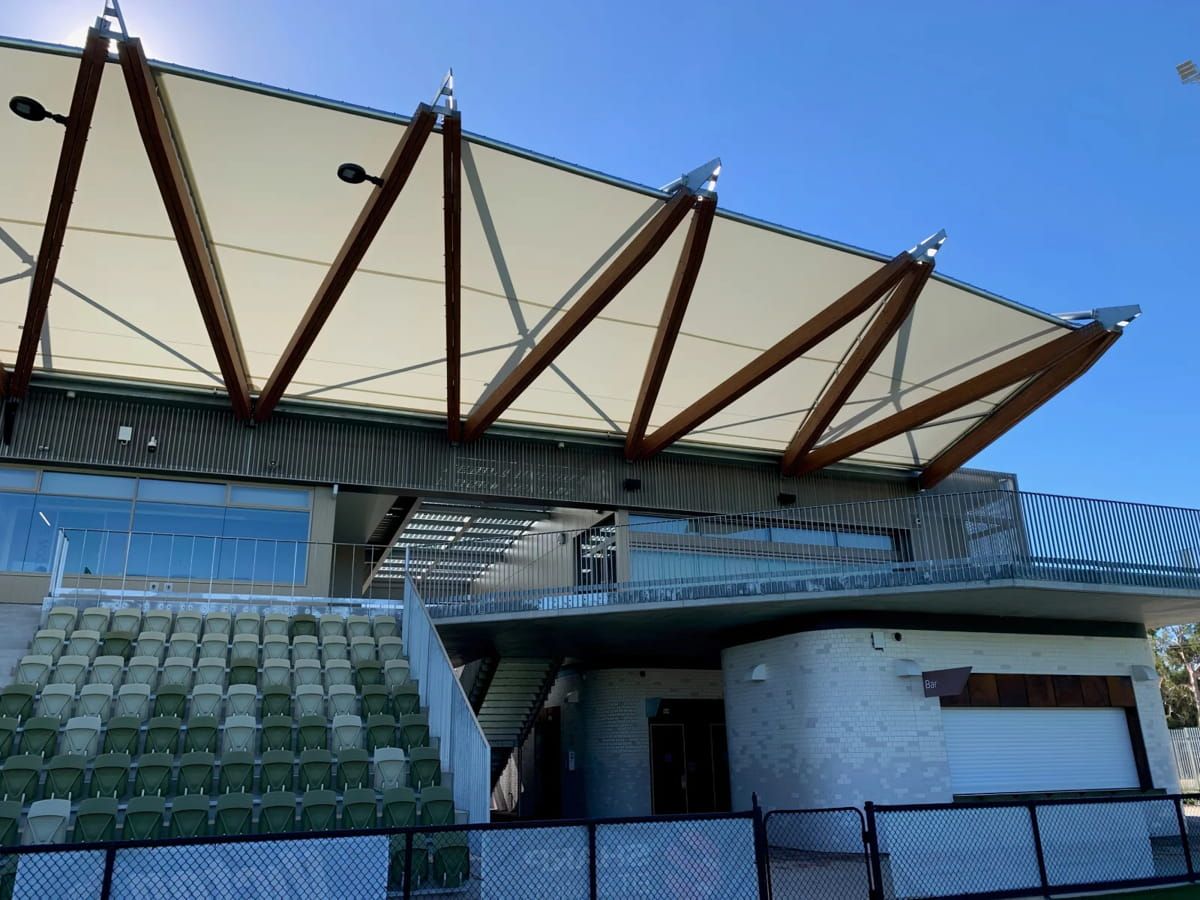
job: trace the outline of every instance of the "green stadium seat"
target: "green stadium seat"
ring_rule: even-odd
[[[150,795],[167,796],[171,792],[172,754],[163,752],[144,752],[138,759],[133,789],[134,796],[146,796]]]
[[[189,692],[187,688],[177,684],[160,684],[154,700],[154,715],[158,717],[170,716],[182,718],[186,708],[187,697]]]
[[[398,637],[400,631],[398,622],[394,616],[381,615],[375,617],[372,622],[372,631],[376,640],[380,642],[380,647],[384,638]]]
[[[272,750],[292,750],[294,745],[293,738],[293,722],[290,716],[267,716],[263,718],[260,739],[260,750],[264,752]]]
[[[335,613],[320,615],[318,623],[319,636],[323,642],[332,637],[343,637],[345,634],[345,617]]]
[[[291,666],[286,660],[271,659],[264,661],[261,671],[261,681],[264,691],[269,688],[281,688],[291,691]]]
[[[210,794],[212,790],[215,758],[213,753],[205,751],[195,751],[182,754],[180,758],[176,788],[176,794]]]
[[[254,803],[252,795],[248,793],[229,793],[218,796],[212,834],[219,835],[247,835],[253,833],[253,819]]]
[[[78,715],[95,716],[106,722],[112,713],[114,690],[112,684],[86,684],[81,688],[76,706],[76,711]]]
[[[47,615],[46,629],[56,630],[67,632],[74,630],[78,617],[78,610],[73,607],[53,607]]]
[[[399,746],[407,751],[416,746],[429,746],[429,737],[428,716],[422,712],[402,716],[398,719],[397,724],[399,735]]]
[[[435,832],[431,837],[433,859],[430,880],[433,887],[443,889],[460,888],[469,875],[470,852],[466,833],[461,832]]]
[[[61,720],[69,718],[73,712],[75,697],[75,686],[68,684],[51,684],[43,688],[37,704],[37,716],[42,717],[53,717]]]
[[[136,656],[153,658],[158,665],[162,660],[166,645],[167,636],[160,632],[154,632],[142,631],[137,638],[134,652]]]
[[[235,752],[222,753],[220,764],[218,793],[222,794],[242,792],[252,792],[254,788],[255,758],[252,752]]]
[[[286,635],[265,635],[262,642],[261,655],[263,661],[270,659],[290,660],[290,643]]]
[[[126,631],[113,630],[104,632],[101,637],[100,653],[107,656],[117,656],[127,660],[132,654],[134,642],[134,634]]]
[[[20,750],[24,754],[30,754],[42,757],[48,757],[54,755],[57,746],[61,721],[56,717],[46,717],[36,716],[25,720]]]
[[[111,655],[98,656],[94,662],[87,681],[92,684],[106,684],[111,686],[116,690],[123,683],[125,661],[123,657]]]
[[[274,613],[269,613],[264,616],[263,623],[263,632],[264,638],[271,636],[278,636],[289,637],[289,618],[286,614]]]
[[[140,609],[135,607],[127,607],[115,610],[112,615],[109,627],[112,631],[117,632],[136,634],[143,630],[142,623],[142,613]],[[168,627],[145,629],[164,633],[169,633],[169,624]]]
[[[401,638],[393,636],[386,636],[377,639],[379,660],[386,665],[387,662],[404,659],[403,642]]]
[[[232,617],[230,613],[218,611],[208,613],[204,619],[203,633],[205,637],[212,635],[223,637],[227,643],[232,633]]]
[[[240,661],[247,661],[257,666],[260,660],[260,652],[257,634],[243,634],[235,635],[232,640],[231,659],[235,665]]]
[[[175,623],[173,633],[178,634],[190,634],[194,635],[199,639],[203,624],[203,617],[198,613],[188,611],[177,613],[175,619]]]
[[[15,684],[29,686],[38,689],[48,682],[54,665],[54,658],[48,655],[31,655],[23,656],[18,662],[15,677]]]
[[[321,664],[317,659],[297,659],[293,664],[293,682],[297,687],[304,686],[315,686],[322,687],[323,683],[322,677],[323,671]]]
[[[262,693],[262,713],[264,717],[268,715],[292,715],[292,695],[289,689],[283,688],[274,688],[264,687]]]
[[[352,686],[346,685],[335,685],[328,691],[328,698],[327,713],[330,718],[341,715],[359,715],[359,696]]]
[[[148,716],[150,708],[150,685],[143,683],[130,683],[126,682],[117,692],[115,712],[117,716],[128,716],[136,718],[140,722]]]
[[[99,632],[109,629],[111,610],[103,607],[91,607],[83,610],[79,618],[77,629]]]
[[[350,638],[350,662],[357,667],[369,663],[377,662],[376,646],[373,638],[368,636]]]
[[[452,825],[455,821],[453,798],[450,787],[432,786],[422,790],[420,794],[419,822],[420,826]]]
[[[122,716],[118,715],[109,720],[105,733],[102,748],[104,753],[127,753],[132,755],[137,753],[140,735],[140,718],[132,716]]]
[[[261,834],[275,834],[288,833],[296,830],[296,795],[290,791],[279,790],[262,793],[257,831]]]
[[[99,752],[103,723],[99,716],[76,716],[66,721],[60,745],[63,753],[90,757]]]
[[[395,747],[379,748],[373,755],[375,776],[375,789],[384,792],[405,786],[408,781],[408,762],[407,757],[403,750]]]
[[[349,788],[344,792],[341,822],[341,827],[354,829],[373,828],[377,826],[378,818],[376,795],[372,789],[366,788]]]
[[[367,749],[371,751],[384,747],[398,746],[396,720],[392,715],[385,713],[368,716],[366,733]]]
[[[0,846],[8,847],[17,845],[20,837],[20,821],[22,806],[19,800],[1,800],[0,805]]]
[[[293,787],[294,756],[290,750],[273,750],[262,753],[260,772],[260,786],[262,791],[291,791]]]
[[[258,695],[256,684],[250,684],[238,684],[230,686],[226,696],[227,716],[246,716],[255,717]]]
[[[346,635],[351,641],[357,637],[368,637],[372,635],[370,617],[363,615],[349,615],[346,621]]]
[[[414,792],[409,787],[396,787],[384,791],[382,797],[382,827],[390,828],[413,827],[416,823],[416,816],[417,804]]]
[[[88,843],[114,840],[116,836],[116,828],[118,812],[118,801],[112,798],[89,798],[80,802],[75,817],[73,840],[77,843]]]
[[[195,664],[198,644],[197,636],[193,634],[177,633],[170,636],[166,650],[167,658],[187,659],[190,664]]]
[[[308,685],[298,686],[294,695],[297,714],[302,717],[307,716],[325,716],[326,712],[325,692],[323,688],[318,685]]]
[[[89,797],[107,797],[119,799],[126,795],[129,783],[129,773],[131,757],[128,752],[101,753],[93,760],[90,781],[87,791]]]
[[[178,687],[188,692],[192,686],[193,678],[193,662],[190,657],[172,656],[168,655],[161,671],[159,683],[159,691],[164,687]]]
[[[216,716],[194,716],[187,720],[182,749],[186,752],[216,752],[218,743],[219,721]]]
[[[253,716],[243,715],[231,715],[226,718],[222,746],[222,753],[239,752],[252,752],[255,746],[256,728],[256,721]]]
[[[331,790],[308,790],[302,795],[301,806],[301,830],[311,832],[329,831],[336,829],[337,800],[336,794]]]
[[[345,637],[336,636],[324,638],[321,648],[321,660],[324,665],[333,660],[338,660],[349,661],[348,641]]]
[[[87,672],[91,661],[89,657],[81,655],[65,655],[60,657],[52,672],[49,683],[56,684],[67,684],[77,689],[85,683]]]
[[[410,752],[408,761],[409,773],[409,783],[415,789],[420,790],[430,786],[441,786],[441,763],[439,750],[431,747],[414,747]]]
[[[299,760],[298,785],[306,791],[331,789],[333,785],[332,774],[332,755],[326,750],[302,750]]]
[[[36,794],[43,761],[39,754],[22,754],[8,757],[0,769],[0,788],[4,800],[15,800],[19,801],[32,800]]]
[[[30,684],[11,684],[0,690],[0,716],[19,719],[25,719],[33,715],[36,687]]]
[[[409,682],[410,668],[406,659],[389,659],[384,665],[384,684],[390,689],[395,689]]]
[[[342,659],[334,659],[327,662],[324,666],[324,683],[327,690],[338,685],[355,685],[352,668],[348,660]]]
[[[209,817],[209,797],[202,795],[176,796],[172,802],[170,821],[168,829],[168,836],[173,838],[188,837],[199,837],[208,835],[210,830]]]
[[[86,657],[89,663],[99,652],[102,636],[100,631],[96,631],[79,629],[71,633],[64,651],[65,656],[79,656]]]
[[[29,649],[29,655],[44,655],[56,660],[61,655],[66,642],[66,636],[64,631],[56,629],[44,629],[36,632]]]
[[[315,616],[308,614],[298,614],[291,617],[289,624],[289,635],[293,640],[298,636],[306,636],[316,637],[318,632],[317,625],[317,620]]]
[[[336,716],[332,721],[332,749],[334,753],[339,753],[343,750],[350,749],[360,749],[363,745],[364,733],[362,719],[356,715]]]
[[[195,684],[212,684],[224,687],[227,681],[227,665],[223,659],[202,658],[198,660],[195,670],[194,679]]]
[[[297,744],[298,750],[327,750],[329,746],[328,735],[328,721],[324,715],[315,715],[311,716],[301,716],[298,722]]]
[[[71,810],[71,800],[54,798],[39,800],[31,804],[27,813],[24,834],[24,843],[33,845],[60,844],[66,842]]]
[[[360,690],[367,685],[379,685],[383,684],[383,672],[382,668],[378,662],[365,662],[358,665],[354,666],[354,683],[358,686]]]
[[[235,640],[235,645],[237,636],[252,636],[257,643],[261,629],[261,618],[257,612],[241,612],[235,615],[234,622],[233,633]]]
[[[174,754],[178,752],[180,731],[182,726],[182,719],[178,716],[156,716],[149,721],[145,739],[145,751],[150,752],[160,752]]]
[[[45,779],[42,785],[41,794],[42,798],[57,798],[71,800],[79,800],[84,794],[84,781],[86,761],[83,757],[64,754],[52,757],[44,766]]]
[[[223,664],[227,663],[229,654],[228,635],[221,633],[211,633],[204,635],[199,644],[199,660],[220,660]]]
[[[293,662],[305,660],[319,661],[320,655],[317,638],[312,636],[300,635],[292,639],[292,658]]]
[[[19,720],[15,718],[0,717],[0,759],[5,758],[12,754],[15,748]]]
[[[141,629],[149,631],[154,631],[171,635],[174,616],[170,610],[146,610],[142,617]]]
[[[164,829],[163,822],[165,811],[165,800],[159,796],[142,796],[131,798],[127,805],[122,825],[122,840],[150,840],[162,837]]]
[[[128,663],[122,686],[126,687],[138,685],[144,685],[152,691],[157,685],[158,675],[158,661],[154,657],[142,656],[134,656]]]
[[[367,788],[371,787],[370,762],[370,757],[367,751],[359,749],[347,749],[338,753],[337,760],[337,789],[342,791],[354,787]]]
[[[223,700],[223,692],[219,685],[197,685],[192,688],[191,696],[190,713],[191,718],[207,717],[220,718]]]
[[[244,659],[234,659],[230,665],[228,681],[230,685],[241,686],[247,685],[256,687],[259,673],[257,660]]]

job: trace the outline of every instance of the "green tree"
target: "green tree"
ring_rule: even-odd
[[[1169,728],[1196,726],[1200,717],[1200,624],[1163,627],[1150,633],[1156,653],[1156,666],[1160,679],[1160,689]]]

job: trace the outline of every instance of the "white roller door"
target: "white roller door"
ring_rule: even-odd
[[[1140,784],[1124,709],[1114,708],[944,708],[942,714],[953,794],[986,794],[1138,788]]]

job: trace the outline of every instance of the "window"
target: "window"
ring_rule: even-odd
[[[7,571],[18,571],[22,570],[36,495],[18,493],[0,492],[0,569]]]
[[[45,494],[65,494],[90,497],[100,497],[120,499],[133,499],[137,480],[131,478],[48,471],[43,474],[41,492]]]
[[[230,503],[240,505],[308,509],[310,505],[310,492],[302,489],[233,485],[230,489]]]
[[[0,467],[0,488],[35,490],[37,485],[37,470],[7,467]]]
[[[65,531],[70,540],[66,571],[98,575],[118,575],[123,569],[132,505],[131,501],[85,497],[53,496],[42,494],[37,497],[24,556],[23,571],[48,572],[59,530]]]
[[[142,479],[139,484],[137,494],[139,502],[146,501],[159,501],[204,504],[224,506],[226,502],[226,485],[218,483],[206,483]]]

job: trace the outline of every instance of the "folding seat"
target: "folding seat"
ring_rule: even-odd
[[[317,638],[313,636],[301,635],[292,639],[292,657],[293,661],[307,660],[319,660],[320,656],[319,648]]]
[[[46,799],[33,802],[28,810],[24,832],[24,843],[31,845],[65,843],[71,810],[71,801],[66,799]]]
[[[379,638],[377,643],[379,660],[384,664],[386,674],[386,666],[387,662],[402,660],[404,659],[403,643],[402,638],[385,636],[386,637]]]
[[[306,790],[301,799],[301,830],[310,832],[329,831],[336,829],[336,815],[337,811],[336,794],[331,790],[318,790]]]
[[[190,634],[195,635],[198,639],[201,633],[203,622],[203,616],[193,611],[178,612],[175,618],[174,634]]]
[[[9,757],[0,768],[0,788],[4,800],[31,801],[36,794],[43,761],[40,754],[23,754]]]
[[[401,659],[393,659],[384,663],[384,683],[390,690],[407,683],[409,679],[410,668],[407,660]]]
[[[332,777],[332,755],[326,750],[313,749],[302,751],[299,758],[298,782],[300,787],[306,791],[331,789],[333,784]]]
[[[262,715],[292,715],[292,696],[290,690],[284,687],[264,687],[262,691]]]
[[[399,626],[395,617],[388,615],[376,615],[372,621],[372,632],[382,648],[382,639],[395,637],[399,637]]]
[[[99,653],[109,656],[116,656],[127,659],[132,653],[135,637],[134,633],[125,631],[110,630],[102,633]]]
[[[349,685],[335,685],[328,691],[328,714],[330,718],[340,715],[357,715],[359,711],[359,698],[353,687]]]
[[[289,618],[286,614],[276,613],[269,613],[264,616],[263,623],[263,633],[264,639],[269,636],[289,636]]]
[[[121,752],[99,754],[93,761],[90,781],[87,792],[89,797],[107,797],[117,799],[124,797],[129,785],[130,754]]]
[[[223,794],[234,792],[254,792],[254,781],[255,759],[254,754],[249,752],[228,752],[221,755],[219,776],[218,793]]]
[[[227,692],[227,716],[247,716],[254,718],[256,713],[257,699],[257,689],[255,685],[240,684],[231,686]]]
[[[432,853],[431,883],[434,887],[444,889],[460,888],[469,875],[470,852],[467,836],[464,832],[437,832],[431,835]]]
[[[182,717],[174,715],[165,715],[152,717],[148,724],[145,740],[145,752],[160,752],[174,754],[178,752],[180,742],[179,738],[182,725]]]
[[[346,632],[347,636],[351,641],[357,637],[369,637],[372,633],[370,620],[368,616],[362,615],[349,615],[346,621]]]
[[[22,753],[46,757],[54,755],[58,741],[61,722],[57,717],[44,717],[36,716],[25,720],[20,749]]]
[[[409,754],[409,783],[415,790],[422,790],[427,787],[441,786],[441,767],[440,752],[437,748],[427,747],[413,747]]]
[[[325,691],[320,685],[302,685],[295,690],[295,702],[298,716],[325,716]]]
[[[293,772],[294,756],[290,750],[273,750],[262,753],[260,772],[260,788],[264,791],[291,791],[293,786]]]
[[[256,692],[259,672],[257,661],[253,659],[241,658],[234,658],[229,667],[229,685],[247,685],[255,688]]]
[[[150,707],[150,686],[144,683],[127,683],[118,690],[115,711],[116,716],[128,716],[136,718],[140,722],[148,716]]]
[[[248,793],[229,793],[218,796],[212,833],[216,835],[247,835],[253,833],[253,797]]]
[[[368,788],[348,788],[343,795],[343,803],[341,821],[341,827],[350,829],[367,828],[377,827],[378,815],[375,791]]]
[[[171,816],[168,828],[168,836],[173,838],[186,837],[200,837],[208,835],[210,830],[209,815],[209,798],[204,795],[176,796],[172,802]]]
[[[165,800],[159,796],[141,796],[131,799],[127,804],[122,826],[122,840],[149,840],[163,837],[163,822],[165,811]]]
[[[219,722],[215,716],[192,716],[187,722],[183,745],[183,751],[188,752],[215,752],[218,744]]]
[[[301,716],[298,721],[297,738],[297,745],[300,750],[317,749],[324,750],[328,749],[328,719],[322,714],[311,716]]]
[[[141,625],[142,630],[171,634],[174,616],[170,610],[151,609],[144,612]]]
[[[225,665],[228,660],[228,653],[229,649],[227,635],[220,633],[204,634],[199,644],[199,660],[207,660],[218,659]]]
[[[324,682],[327,689],[334,686],[344,684],[354,685],[354,681],[350,664],[347,660],[335,660],[327,661],[324,668]]]
[[[188,690],[182,686],[173,684],[160,684],[154,700],[154,716],[174,716],[182,719],[186,706]]]
[[[315,638],[317,635],[317,620],[315,616],[308,614],[298,614],[291,617],[289,624],[289,636],[294,640],[298,636],[311,636]]]
[[[169,638],[166,650],[166,654],[168,658],[186,659],[191,665],[195,662],[198,644],[196,635],[185,633],[175,633]]]
[[[419,824],[423,826],[451,825],[455,822],[453,796],[449,787],[432,786],[422,790],[420,796]]]
[[[202,717],[209,717],[220,718],[223,694],[219,685],[197,685],[192,689],[190,714],[193,718]]]
[[[429,737],[428,716],[422,712],[399,717],[397,724],[399,735],[399,746],[407,751],[418,746],[429,746]]]
[[[222,753],[227,754],[233,752],[252,752],[254,748],[256,732],[256,722],[253,716],[243,715],[231,715],[225,721],[222,745]]]
[[[321,648],[321,657],[322,663],[327,665],[331,660],[349,660],[349,654],[347,641],[344,637],[336,636],[324,638]]]
[[[322,686],[322,668],[320,662],[314,659],[300,659],[295,662],[293,668],[293,678],[296,687],[308,685]]]
[[[45,779],[41,792],[42,798],[55,798],[71,800],[78,800],[84,795],[84,779],[86,760],[82,757],[65,754],[52,757],[44,767]]]
[[[54,607],[48,612],[45,628],[66,632],[74,630],[78,617],[78,610],[73,607]]]
[[[392,715],[384,713],[369,716],[367,722],[366,738],[368,751],[373,751],[378,748],[398,746],[396,730],[396,720]]]
[[[168,636],[160,632],[143,631],[138,635],[135,645],[135,654],[138,656],[153,657],[157,663],[162,660]]]
[[[106,728],[102,748],[104,753],[119,753],[136,754],[138,751],[141,717],[118,715],[110,719]]]
[[[87,656],[79,655],[65,655],[60,657],[52,673],[50,683],[72,685],[77,691],[85,682],[90,660]]]
[[[136,634],[142,629],[142,612],[140,608],[132,607],[126,607],[113,610],[109,627],[112,631],[116,631]],[[166,634],[168,629],[156,629]]]
[[[69,656],[82,656],[87,658],[89,662],[98,654],[102,639],[100,631],[77,629],[70,636],[64,649],[64,653]]]
[[[292,719],[287,716],[264,716],[260,736],[260,752],[266,752],[272,750],[291,750],[293,746]]]
[[[111,611],[103,607],[91,607],[83,610],[79,618],[77,627],[82,630],[101,632],[109,629]]]
[[[29,717],[33,713],[35,696],[37,689],[33,684],[11,684],[0,690],[0,715],[11,718],[22,719]]]
[[[61,747],[62,753],[80,755],[86,757],[94,756],[99,750],[103,723],[99,716],[80,715],[67,720],[62,736]]]
[[[266,792],[262,795],[257,830],[261,834],[279,834],[295,831],[296,805],[296,796],[290,791],[278,790]]]
[[[112,686],[114,690],[120,686],[124,679],[124,672],[125,660],[121,656],[111,655],[100,655],[94,661],[88,679],[89,684],[103,684]]]
[[[134,796],[158,795],[166,797],[171,791],[172,754],[163,752],[146,752],[138,758],[133,790]]]
[[[75,687],[71,684],[50,684],[43,689],[39,698],[37,706],[37,715],[41,717],[52,717],[60,719],[70,718],[73,710],[75,698]]]
[[[407,785],[408,777],[408,762],[407,757],[403,750],[393,747],[377,749],[373,754],[375,779],[374,785],[375,789],[384,792]]]
[[[0,717],[0,758],[5,758],[11,754],[15,748],[17,729],[19,725],[19,720],[15,718]]]
[[[394,787],[384,791],[382,799],[382,826],[388,828],[412,827],[416,822],[416,801],[414,792],[409,787]]]
[[[158,666],[159,662],[157,658],[146,656],[135,656],[129,661],[123,682],[124,686],[135,685],[146,685],[148,690],[152,690],[157,686],[158,678]]]
[[[198,751],[183,753],[180,758],[175,793],[184,795],[197,794],[208,794],[212,791],[214,764],[214,756],[211,752]]]
[[[373,638],[368,636],[350,638],[350,661],[356,667],[368,663],[376,662],[376,646]]]
[[[182,657],[168,656],[163,665],[159,681],[161,690],[163,686],[179,687],[190,691],[193,679],[193,665],[190,657]]]
[[[261,619],[258,613],[254,612],[240,612],[234,617],[233,630],[234,637],[241,636],[252,636],[257,644],[261,628]]]
[[[44,629],[36,632],[33,640],[30,645],[29,655],[44,655],[56,659],[61,655],[66,642],[66,636],[64,631],[56,629]]]
[[[261,671],[263,689],[277,687],[291,690],[291,667],[285,660],[271,659],[264,662]]]
[[[358,749],[363,746],[363,724],[361,718],[356,715],[343,715],[335,717],[332,721],[332,749],[334,753],[339,753],[343,750]]]
[[[260,660],[259,645],[257,635],[242,634],[233,636],[231,655],[232,664],[236,664],[241,661],[247,661],[257,668]]]
[[[335,613],[328,613],[320,616],[318,622],[318,629],[321,640],[325,641],[332,637],[343,637],[345,633],[345,617]]]
[[[261,657],[263,661],[273,659],[286,661],[290,659],[290,643],[285,635],[267,635],[263,638],[261,650]]]
[[[197,663],[194,676],[195,684],[214,684],[224,687],[227,679],[227,668],[224,659],[200,659]]]
[[[77,843],[88,843],[115,840],[118,811],[118,803],[115,798],[86,798],[79,805],[76,813],[72,840]]]
[[[112,684],[86,684],[81,688],[76,706],[76,714],[81,715],[98,717],[103,721],[107,721],[112,710],[114,692]]]
[[[232,617],[228,612],[219,611],[207,613],[204,618],[203,634],[207,636],[212,635],[223,635],[227,643],[232,632]]]
[[[367,751],[359,749],[346,749],[338,752],[337,763],[337,788],[342,791],[353,787],[366,788],[371,787],[370,764],[370,757]]]
[[[379,663],[375,662],[364,662],[354,667],[354,682],[360,689],[367,685],[378,685],[383,684],[383,670]]]
[[[47,655],[27,655],[22,657],[18,663],[15,678],[15,683],[25,685],[31,685],[36,688],[40,688],[47,683],[54,665],[54,659]]]

